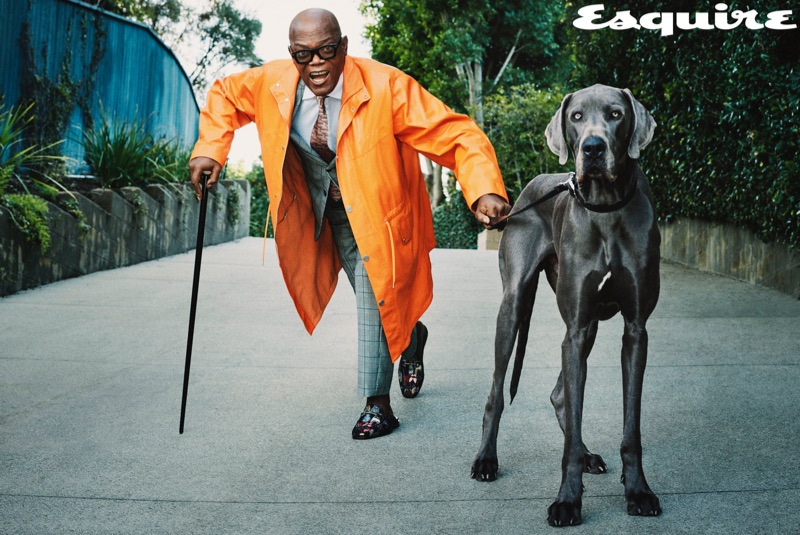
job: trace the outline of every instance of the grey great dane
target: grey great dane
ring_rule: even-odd
[[[649,185],[637,162],[642,149],[651,141],[656,124],[649,112],[626,90],[597,85],[566,95],[546,131],[547,144],[564,165],[571,149],[576,163],[576,173],[539,176],[525,187],[509,216],[499,250],[503,295],[496,326],[494,376],[484,414],[481,446],[472,467],[472,477],[482,481],[496,480],[498,470],[497,439],[499,424],[504,405],[503,385],[515,341],[517,348],[510,390],[512,402],[516,393],[525,352],[539,275],[542,271],[555,292],[558,308],[568,330],[562,344],[562,369],[550,398],[565,436],[561,485],[556,501],[548,507],[548,523],[552,526],[580,525],[584,473],[606,473],[606,465],[600,456],[589,452],[582,439],[581,424],[588,356],[594,343],[599,323],[621,312],[624,319],[621,360],[623,377],[623,436],[621,446],[622,476],[629,515],[660,515],[660,502],[648,485],[643,471],[640,426],[641,397],[648,345],[646,322],[656,306],[659,294],[660,237]],[[572,194],[550,195],[545,202],[535,203],[560,187]]]

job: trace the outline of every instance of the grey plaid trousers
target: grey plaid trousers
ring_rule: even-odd
[[[369,280],[342,203],[329,200],[325,210],[325,216],[329,221],[341,264],[347,275],[356,296],[358,329],[358,375],[357,390],[360,395],[367,397],[388,394],[391,386],[394,368],[388,349],[375,296]],[[402,355],[412,356],[416,349],[416,329],[408,347]]]

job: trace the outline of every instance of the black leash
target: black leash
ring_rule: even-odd
[[[635,194],[637,189],[635,180],[633,186],[623,199],[615,203],[607,205],[599,205],[587,202],[580,191],[580,186],[577,181],[577,177],[574,172],[570,172],[566,181],[558,184],[548,193],[524,207],[502,218],[494,228],[501,230],[505,225],[505,223],[510,217],[515,216],[527,210],[535,207],[568,190],[571,195],[581,206],[590,211],[600,213],[608,213],[619,210],[629,203]]]

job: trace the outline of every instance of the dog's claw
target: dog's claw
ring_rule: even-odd
[[[602,474],[607,473],[608,469],[606,464],[600,455],[589,453],[587,452],[584,457],[584,472],[587,473],[598,474]]]
[[[553,527],[579,526],[582,522],[581,511],[581,500],[574,502],[553,502],[548,508],[547,520],[549,525]]]
[[[498,469],[498,463],[496,459],[476,459],[472,465],[471,476],[475,480],[488,482],[496,480]]]
[[[627,499],[627,511],[630,516],[659,516],[662,511],[658,497],[651,492],[641,492],[630,495]]]

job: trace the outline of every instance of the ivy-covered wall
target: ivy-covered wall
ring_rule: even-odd
[[[654,115],[658,124],[654,141],[642,155],[643,166],[648,172],[660,216],[665,223],[678,217],[694,218],[713,223],[725,223],[749,229],[764,241],[778,240],[795,248],[800,244],[800,84],[800,30],[749,29],[743,24],[732,30],[679,30],[667,37],[654,30],[578,30],[569,23],[567,36],[573,47],[576,67],[570,84],[573,88],[598,83],[629,88]],[[650,12],[711,12],[712,20],[717,12],[714,2],[648,0],[608,4],[601,21],[612,20],[616,13],[628,9],[635,18]],[[755,10],[759,13],[758,20],[765,21],[767,13],[777,10],[792,10],[788,23],[800,24],[800,9],[796,3],[777,0],[746,1],[727,1],[727,12]],[[571,5],[568,20],[573,21],[583,3]]]

